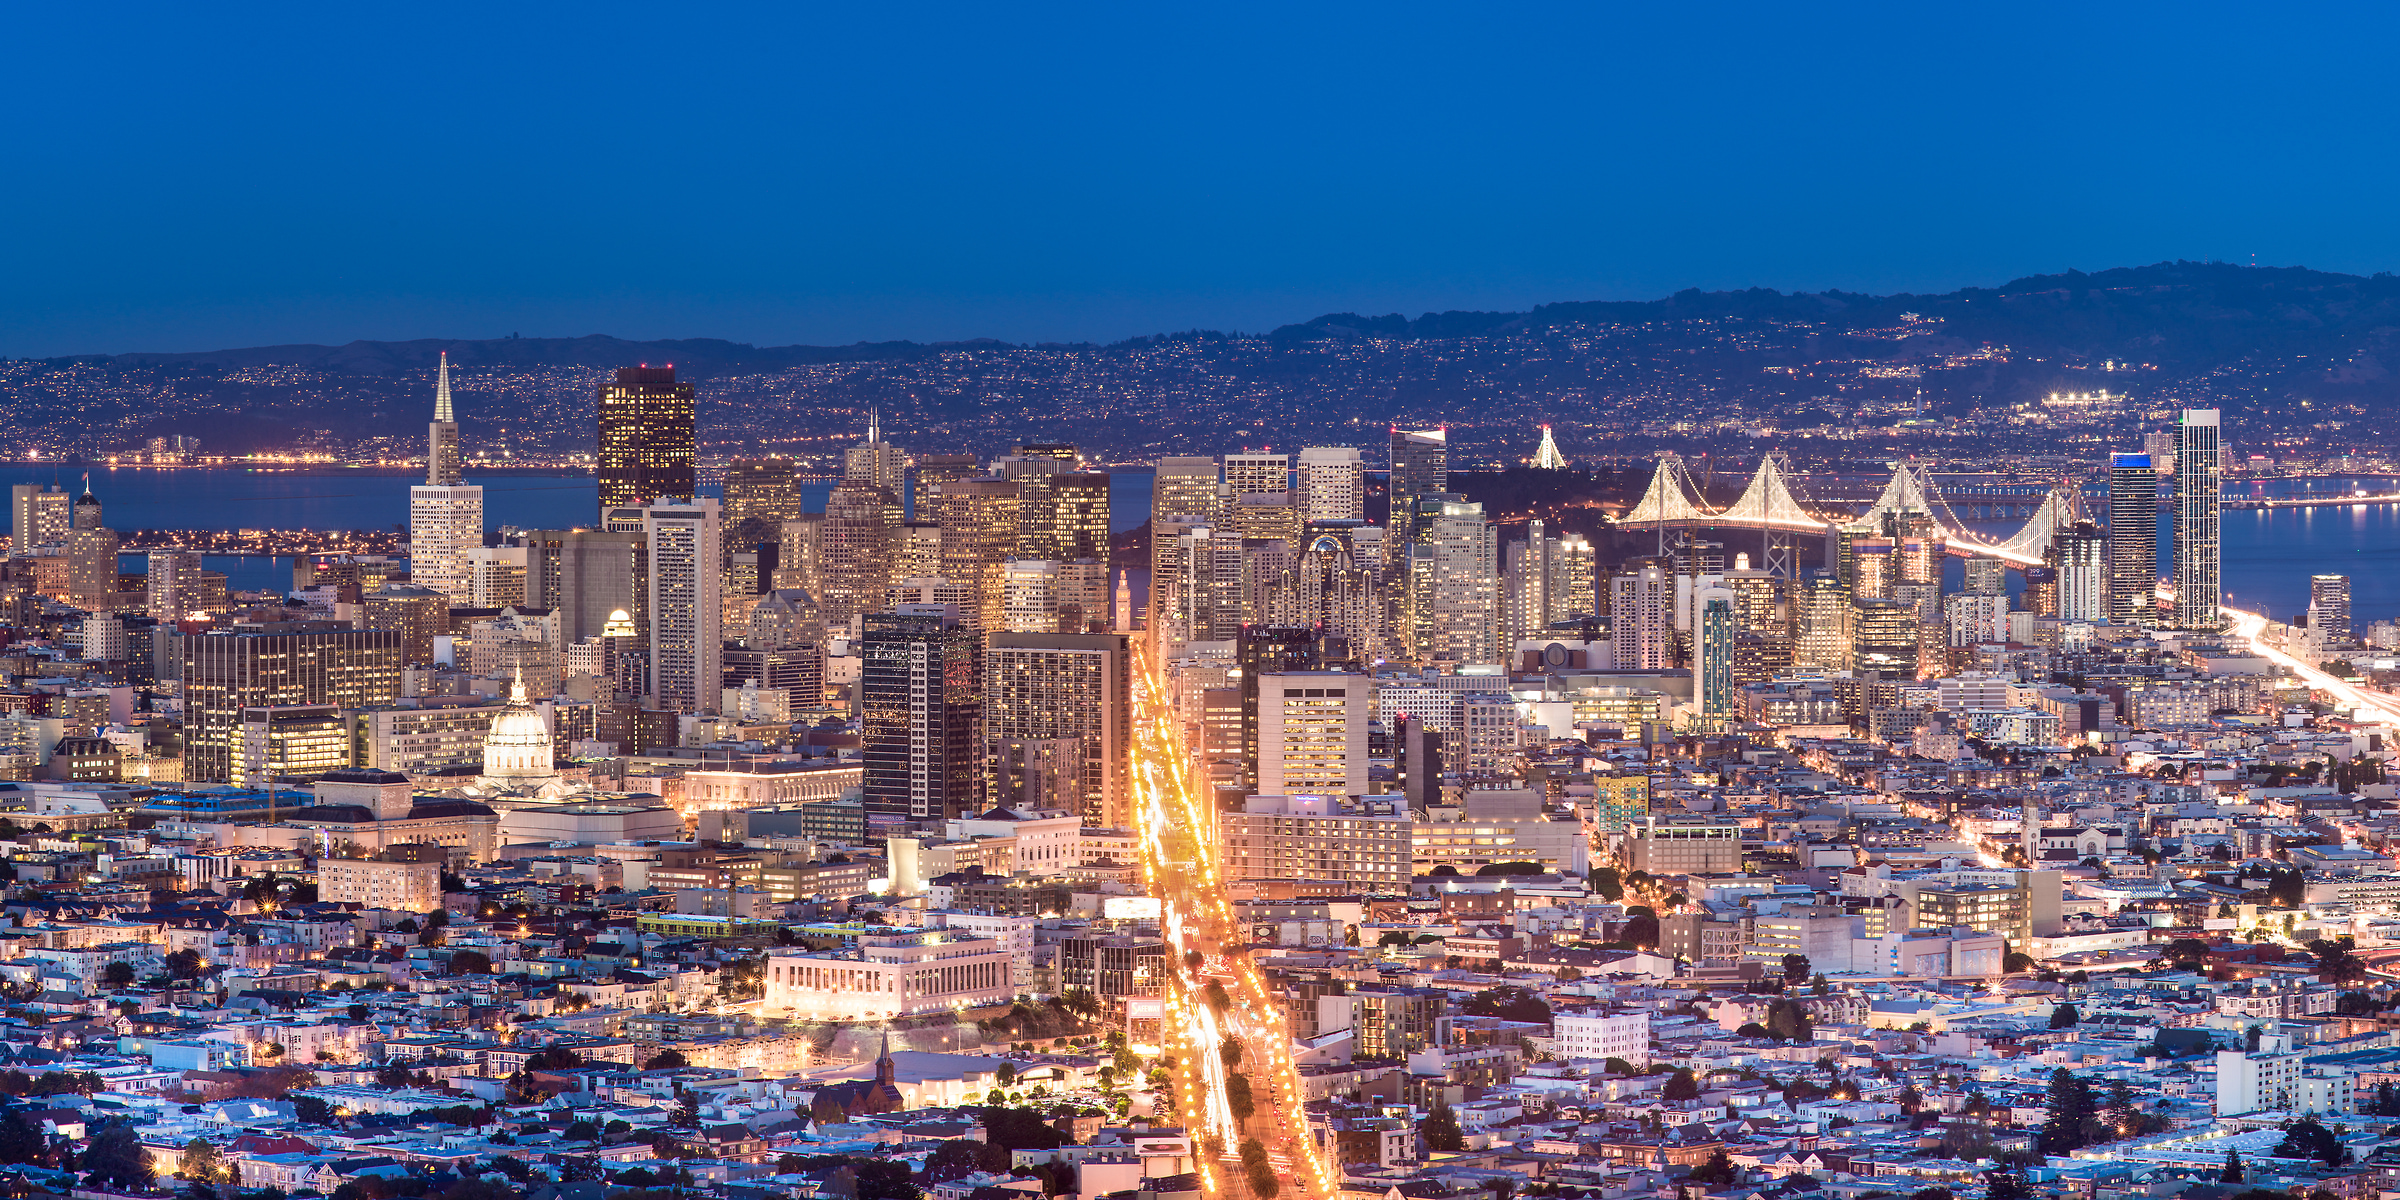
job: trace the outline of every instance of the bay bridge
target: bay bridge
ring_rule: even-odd
[[[1950,553],[1964,557],[1987,556],[2021,567],[2041,565],[2055,533],[2082,518],[2080,486],[2063,480],[2036,495],[2031,484],[1982,485],[1966,507],[1980,515],[1998,510],[2012,516],[2030,511],[2015,535],[1996,540],[1975,531],[1956,511],[1925,465],[1902,461],[1862,513],[1852,505],[1810,497],[1803,478],[1792,472],[1786,457],[1779,453],[1763,456],[1740,496],[1724,508],[1710,508],[1694,486],[1682,457],[1663,454],[1644,495],[1616,524],[1622,528],[1681,529],[1713,528],[1758,529],[1765,540],[1765,567],[1772,572],[1790,575],[1789,538],[1805,533],[1833,537],[1845,531],[1879,530],[1886,515],[1896,512],[1926,513]]]

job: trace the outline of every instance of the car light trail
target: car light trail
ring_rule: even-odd
[[[2317,690],[2326,692],[2359,711],[2387,721],[2400,721],[2400,698],[2364,690],[2318,669],[2268,644],[2263,637],[2266,620],[2263,616],[2225,606],[2221,610],[2231,630],[2250,643],[2256,653],[2271,662],[2288,670]]]
[[[1183,740],[1167,709],[1155,664],[1143,659],[1135,677],[1139,716],[1134,724],[1134,813],[1143,880],[1161,905],[1161,931],[1172,955],[1162,996],[1163,1041],[1176,1058],[1174,1092],[1194,1144],[1204,1192],[1213,1197],[1248,1186],[1228,1179],[1220,1160],[1237,1157],[1244,1128],[1235,1118],[1227,1090],[1230,1073],[1218,1050],[1230,1034],[1244,1045],[1260,1082],[1252,1133],[1285,1170],[1294,1197],[1333,1200],[1341,1183],[1306,1125],[1302,1087],[1287,1025],[1246,953],[1226,949],[1239,941],[1216,850],[1214,811],[1191,781]],[[1209,981],[1202,969],[1218,959],[1232,984],[1224,990],[1230,1002],[1221,1014],[1202,997]]]

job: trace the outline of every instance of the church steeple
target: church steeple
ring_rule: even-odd
[[[882,1035],[881,1050],[875,1064],[874,1081],[865,1085],[859,1098],[859,1112],[878,1113],[898,1111],[906,1107],[907,1100],[896,1085],[896,1064],[890,1049],[890,1035],[887,1028]]]

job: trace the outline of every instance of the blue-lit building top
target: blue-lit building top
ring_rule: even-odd
[[[268,790],[226,787],[199,787],[152,797],[136,811],[143,814],[169,819],[260,815],[272,808],[280,812],[294,811],[313,805],[316,800],[310,791],[291,789]]]

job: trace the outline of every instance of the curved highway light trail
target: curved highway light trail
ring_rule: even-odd
[[[2383,720],[2400,722],[2400,699],[2364,690],[2318,669],[2268,644],[2263,637],[2266,621],[2263,616],[2224,606],[2222,611],[2230,629],[2248,641],[2259,656],[2290,671],[2315,689],[2326,692],[2351,706],[2353,710],[2371,714]]]

